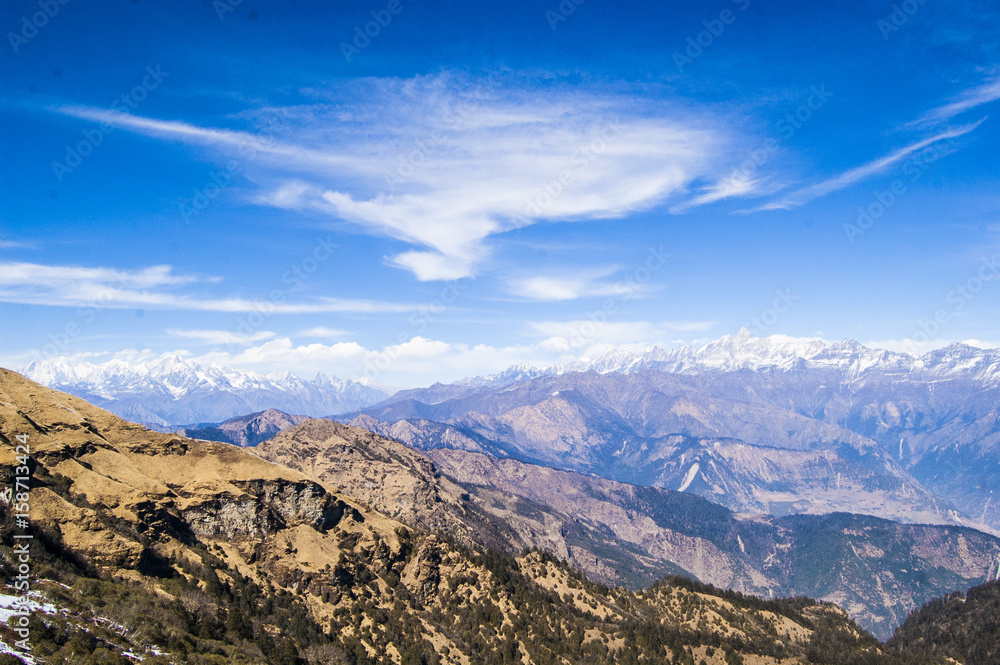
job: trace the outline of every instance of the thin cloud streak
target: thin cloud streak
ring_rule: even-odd
[[[597,296],[621,296],[630,295],[634,297],[635,285],[629,286],[624,281],[617,283],[609,283],[606,278],[619,270],[614,267],[580,273],[559,275],[555,274],[533,276],[509,280],[508,289],[512,295],[535,301],[564,301]]]
[[[703,193],[689,200],[670,208],[671,214],[679,214],[700,206],[735,197],[745,197],[773,193],[773,188],[761,191],[766,179],[758,179],[739,173],[734,173],[729,176],[717,182],[703,191]]]
[[[813,200],[849,186],[863,179],[875,174],[904,159],[915,152],[941,140],[956,138],[975,130],[985,119],[943,132],[895,151],[881,158],[872,161],[817,184],[800,189],[778,200],[753,209],[749,212],[780,209],[789,209],[801,206]]]
[[[953,102],[940,106],[929,111],[912,124],[919,124],[946,120],[974,108],[1000,99],[1000,76],[996,76],[991,80],[965,91]]]
[[[168,136],[207,145],[220,145],[250,153],[248,157],[264,155],[292,160],[300,166],[337,166],[341,167],[356,164],[357,160],[349,156],[316,150],[297,145],[280,142],[248,132],[200,127],[185,122],[154,119],[111,110],[84,106],[62,105],[49,108],[54,112],[79,119],[87,120],[119,128],[131,130],[137,133],[150,136]]]
[[[336,313],[404,313],[417,311],[420,306],[356,299],[321,298],[312,302],[292,303],[263,300],[257,301],[240,298],[217,298],[167,292],[162,289],[207,282],[219,282],[218,278],[173,274],[171,266],[161,265],[136,271],[72,266],[55,266],[26,263],[0,263],[0,302],[61,307],[134,308],[245,313],[261,311],[278,314]]]
[[[220,330],[190,330],[168,329],[167,334],[174,337],[194,340],[206,345],[241,344],[249,344],[271,339],[277,336],[273,331],[260,331],[245,335],[241,335],[232,331]]]

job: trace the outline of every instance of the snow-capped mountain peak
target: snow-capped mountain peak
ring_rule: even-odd
[[[615,349],[599,356],[541,369],[525,364],[514,365],[498,374],[461,380],[460,385],[494,385],[532,379],[544,375],[559,375],[574,372],[627,373],[648,369],[673,373],[692,374],[711,372],[763,371],[788,371],[812,369],[827,369],[840,373],[844,380],[855,380],[872,371],[909,374],[918,373],[939,376],[957,373],[971,373],[992,385],[1000,385],[1000,350],[979,348],[958,343],[918,356],[865,346],[851,338],[832,343],[820,338],[797,338],[780,335],[756,337],[744,328],[734,335],[727,335],[697,348],[685,345],[668,350],[655,346],[639,350]]]
[[[97,364],[60,359],[32,363],[21,372],[29,378],[45,385],[80,396],[127,419],[161,425],[175,425],[226,420],[235,416],[271,408],[314,416],[333,415],[369,406],[387,397],[389,393],[368,382],[357,382],[319,374],[312,381],[305,381],[290,372],[278,372],[267,375],[219,364],[205,366],[176,355],[169,355],[150,362],[132,363],[119,359]]]

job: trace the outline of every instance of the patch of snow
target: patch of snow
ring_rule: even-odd
[[[700,464],[696,461],[688,471],[681,485],[678,490],[682,492],[688,488],[695,478],[700,469]]]

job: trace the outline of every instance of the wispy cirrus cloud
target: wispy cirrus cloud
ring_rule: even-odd
[[[169,329],[166,333],[172,337],[193,340],[204,345],[222,345],[243,344],[247,345],[276,337],[276,333],[269,331],[257,331],[246,335],[242,335],[232,331],[222,330],[191,330]]]
[[[611,347],[625,347],[644,348],[656,344],[672,347],[671,338],[680,333],[706,332],[717,325],[717,321],[596,321],[588,319],[579,320],[530,322],[529,327],[532,334],[544,337],[538,347],[548,351],[586,355],[605,352]]]
[[[688,200],[670,207],[670,213],[677,214],[685,212],[693,208],[731,198],[765,195],[773,191],[775,185],[769,185],[766,178],[758,178],[743,172],[734,172],[729,175],[717,181],[709,187],[703,189],[701,193]]]
[[[972,131],[983,122],[984,118],[978,121],[942,131],[933,136],[914,142],[909,145],[823,181],[791,192],[773,201],[744,212],[794,208],[872,176],[901,161],[918,151],[939,141],[956,138]],[[696,207],[731,198],[748,198],[766,196],[784,189],[784,185],[742,170],[735,170],[730,174],[717,180],[712,184],[702,189],[700,194],[672,206],[669,211],[677,215]],[[904,126],[910,128],[923,125],[939,124],[965,112],[1000,99],[1000,75],[990,79],[959,94],[954,101],[938,106]]]
[[[102,267],[56,266],[22,262],[0,262],[0,286],[10,287],[21,286],[42,289],[64,288],[81,283],[89,284],[94,283],[108,284],[113,283],[129,288],[140,289],[190,283],[199,281],[199,277],[174,275],[169,265],[158,265],[134,271]]]
[[[174,274],[172,266],[162,265],[136,270],[126,270],[98,267],[52,265],[18,262],[0,262],[0,302],[66,307],[139,308],[240,313],[261,311],[262,302],[235,297],[212,297],[200,293],[178,292],[181,287],[219,283],[219,277]],[[414,312],[418,306],[357,299],[320,298],[306,302],[265,302],[262,307],[273,313],[316,313],[349,312],[355,313]]]
[[[120,111],[77,105],[53,105],[48,110],[56,113],[156,137],[170,137],[207,146],[230,148],[238,156],[245,158],[291,160],[298,164],[315,168],[337,167],[352,163],[350,156],[324,151],[314,150],[304,146],[287,143],[251,132],[216,128],[205,128],[181,121],[148,118]]]
[[[345,330],[332,328],[324,326],[316,326],[299,332],[297,336],[311,338],[317,338],[338,339],[348,336],[349,332]]]
[[[1000,75],[996,75],[981,84],[962,91],[953,101],[930,110],[912,124],[921,124],[944,121],[985,104],[1000,100]]]
[[[574,221],[622,216],[658,204],[711,170],[726,140],[706,115],[646,102],[623,94],[540,87],[527,83],[512,85],[485,84],[453,73],[405,79],[367,79],[351,83],[351,97],[334,97],[314,104],[259,111],[279,114],[284,124],[281,140],[265,140],[251,133],[134,116],[78,106],[54,106],[55,111],[157,137],[169,137],[214,148],[223,159],[248,146],[254,179],[261,189],[251,199],[258,204],[325,214],[332,220],[351,222],[371,233],[407,242],[413,247],[386,257],[389,264],[412,272],[419,280],[454,279],[478,274],[490,254],[489,238],[505,231],[545,221]]]
[[[563,301],[596,296],[624,296],[635,297],[638,289],[647,285],[627,284],[623,281],[614,282],[607,279],[619,271],[615,266],[605,268],[561,274],[536,275],[508,280],[508,289],[511,294],[525,299],[539,301]]]
[[[957,138],[976,129],[984,120],[947,130],[930,137],[906,146],[891,153],[816,184],[796,190],[779,199],[765,204],[751,211],[782,209],[789,209],[801,206],[813,200],[849,186],[866,178],[881,172],[920,150],[940,141]]]

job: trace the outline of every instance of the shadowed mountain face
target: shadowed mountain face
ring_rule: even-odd
[[[33,654],[47,662],[128,662],[127,652],[155,665],[235,663],[387,663],[481,664],[497,662],[710,662],[716,665],[739,658],[758,663],[814,662],[818,657],[859,658],[880,665],[908,662],[858,629],[838,607],[802,599],[768,602],[670,579],[640,593],[598,586],[537,551],[518,557],[468,549],[431,534],[417,532],[340,494],[334,485],[264,460],[239,447],[151,432],[74,398],[0,369],[0,464],[4,486],[10,488],[24,436],[29,447],[31,526],[14,523],[10,493],[0,497],[0,568],[7,579],[14,574],[12,532],[32,534],[32,585],[42,596],[32,634]],[[389,467],[417,462],[413,478],[435,473],[431,464],[393,450],[379,451],[373,442],[347,457],[359,460],[357,487],[375,486]],[[304,423],[300,434],[327,436],[341,446],[352,443],[353,432]],[[0,641],[12,639],[10,629],[0,626]]]
[[[487,543],[511,551],[536,546],[564,559],[597,581],[639,588],[668,573],[688,574],[708,583],[766,597],[808,595],[830,600],[848,609],[856,622],[886,639],[910,611],[935,596],[986,581],[1000,558],[1000,540],[972,529],[897,524],[883,519],[847,514],[784,517],[738,515],[691,494],[627,484],[465,451],[438,448],[425,454],[362,429],[331,422],[310,420],[259,446],[256,452],[266,459],[297,470],[411,526],[448,533],[465,543]]]
[[[1000,504],[992,495],[1000,485],[1000,361],[996,352],[957,346],[919,358],[870,350],[854,343],[788,349],[770,340],[724,338],[715,349],[616,357],[578,369],[510,379],[469,381],[451,386],[407,391],[343,420],[386,433],[418,446],[462,448],[627,481],[690,491],[737,510],[784,513],[859,512],[910,522],[950,523],[1000,528]],[[434,441],[433,433],[450,432],[450,442]]]
[[[242,447],[255,446],[273,437],[281,431],[299,424],[307,420],[307,416],[287,414],[276,409],[268,409],[264,411],[237,417],[217,424],[205,424],[169,429],[186,437],[234,444]]]

